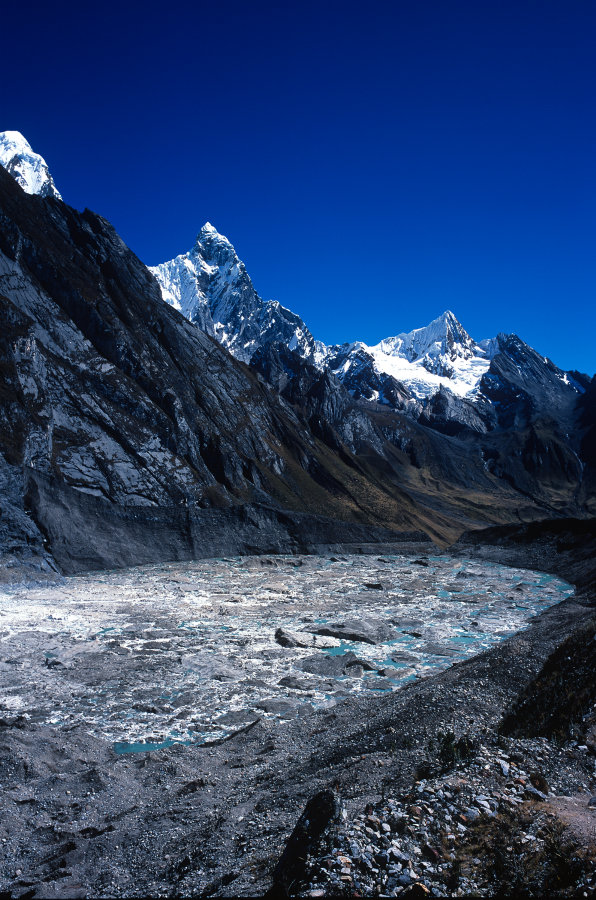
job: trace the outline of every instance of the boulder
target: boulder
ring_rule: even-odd
[[[304,672],[319,675],[326,677],[338,677],[351,674],[349,669],[355,666],[360,666],[364,670],[372,671],[375,667],[366,661],[358,658],[353,652],[349,651],[341,655],[335,656],[317,654],[317,655],[309,657],[301,662],[300,667]]]
[[[305,863],[307,856],[315,850],[326,834],[331,834],[333,827],[339,823],[341,812],[341,802],[333,791],[328,789],[319,792],[308,801],[304,810],[287,842],[273,873],[273,885],[266,894],[267,898],[286,897],[294,894],[296,887],[306,876]]]

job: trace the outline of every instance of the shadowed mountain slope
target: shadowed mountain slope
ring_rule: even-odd
[[[589,514],[594,493],[584,481],[588,471],[582,458],[581,437],[585,430],[578,401],[584,395],[561,377],[563,373],[514,336],[498,336],[498,349],[481,384],[487,390],[473,403],[443,389],[427,401],[416,419],[409,408],[402,412],[358,397],[327,370],[321,371],[281,344],[259,350],[250,363],[307,418],[312,429],[332,446],[348,448],[359,460],[384,469],[386,482],[394,482],[419,504],[439,517],[437,527],[448,541],[464,527],[523,521],[546,516]],[[510,346],[517,352],[517,362],[512,362]],[[525,365],[528,377],[519,371]]]

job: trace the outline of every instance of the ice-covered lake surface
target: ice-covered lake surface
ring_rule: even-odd
[[[526,626],[533,616],[573,593],[572,586],[546,574],[446,556],[415,557],[326,556],[246,557],[149,566],[64,579],[54,586],[0,591],[0,718],[26,715],[30,720],[66,729],[78,724],[113,743],[117,752],[155,749],[176,742],[215,741],[261,717],[285,719],[335,704],[353,692],[387,692],[479,652]]]

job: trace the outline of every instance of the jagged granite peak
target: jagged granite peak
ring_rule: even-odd
[[[307,359],[314,360],[318,351],[318,345],[301,318],[275,301],[264,301],[257,293],[243,263],[239,258],[231,242],[208,221],[200,230],[194,246],[189,252],[150,269],[157,279],[165,302],[179,310],[189,320],[217,339],[238,359],[248,362],[260,347],[273,343],[281,342]]]
[[[5,131],[0,133],[0,163],[28,194],[34,194],[44,197],[62,198],[55,185],[46,162],[39,154],[35,153],[23,135],[17,131]]]
[[[503,352],[505,341],[494,338],[478,341],[470,335],[451,310],[447,310],[425,326],[384,339],[372,347],[359,341],[329,347],[315,340],[301,318],[274,301],[264,302],[257,293],[243,263],[229,240],[208,221],[201,230],[191,251],[151,269],[159,282],[164,300],[209,334],[215,337],[237,358],[249,364],[258,352],[280,343],[320,369],[326,369],[344,385],[354,399],[369,401],[403,411],[416,418],[426,409],[425,415],[434,423],[442,420],[448,411],[449,429],[456,427],[459,419],[462,425],[478,430],[488,427],[483,411],[473,412],[463,403],[449,403],[442,397],[429,407],[428,402],[440,391],[449,391],[460,400],[481,405],[487,402],[487,394],[480,388],[495,356]]]
[[[301,318],[274,301],[264,302],[258,295],[247,272],[230,241],[209,222],[200,230],[194,247],[189,252],[152,269],[160,285],[163,298],[203,330],[220,341],[233,355],[245,362],[254,363],[267,379],[277,368],[264,363],[270,349],[279,344],[336,378],[356,401],[362,400],[389,407],[454,435],[458,430],[490,431],[502,421],[505,409],[516,410],[512,421],[526,418],[529,412],[521,401],[513,403],[513,395],[549,395],[559,400],[566,397],[565,384],[581,392],[581,383],[557,369],[545,375],[543,369],[553,365],[533,351],[522,353],[532,385],[529,394],[514,384],[519,360],[514,362],[516,337],[502,335],[477,342],[449,309],[425,326],[387,338],[372,346],[359,341],[328,347],[314,340]],[[507,394],[507,402],[493,409],[493,399]],[[491,368],[492,361],[504,353],[505,359]],[[291,395],[296,403],[295,386]]]

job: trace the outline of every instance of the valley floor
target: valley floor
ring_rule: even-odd
[[[332,789],[346,811],[322,851],[313,845],[309,866],[277,872],[277,892],[299,890],[307,894],[409,892],[445,894],[495,893],[524,881],[533,892],[543,890],[546,876],[560,891],[591,890],[589,844],[593,836],[590,800],[596,790],[594,758],[582,718],[593,698],[593,552],[548,535],[543,540],[461,545],[462,556],[553,572],[578,585],[578,593],[534,618],[528,628],[481,654],[391,693],[351,692],[340,704],[283,722],[264,716],[239,732],[205,745],[174,745],[156,752],[115,754],[112,740],[91,737],[82,723],[43,724],[6,711],[0,723],[0,776],[4,806],[0,829],[0,887],[9,897],[258,896],[271,887],[274,868],[304,806],[318,791]],[[571,872],[556,886],[544,847],[558,859],[569,857]],[[561,687],[567,683],[583,709],[575,710]],[[505,839],[505,859],[495,863],[500,838]],[[564,669],[572,653],[579,664]],[[509,714],[507,735],[499,726]],[[558,664],[556,652],[568,640]],[[559,719],[549,725],[558,704]]]

